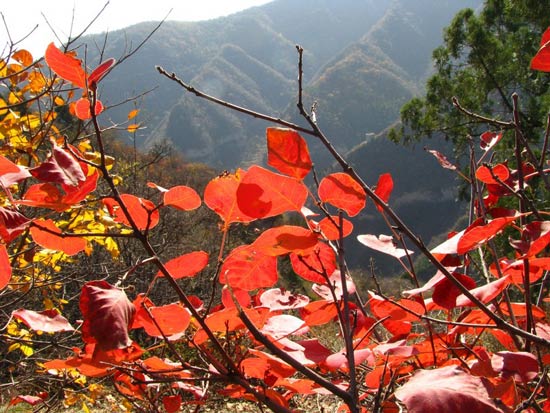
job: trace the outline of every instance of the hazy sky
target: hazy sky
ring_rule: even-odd
[[[19,40],[27,34],[38,24],[38,28],[26,40],[19,44],[19,48],[25,48],[33,54],[35,58],[42,56],[48,43],[54,41],[59,44],[41,13],[64,41],[71,30],[71,22],[74,9],[74,17],[73,34],[82,31],[89,22],[102,8],[108,0],[1,0],[0,11],[3,15],[13,41]],[[195,21],[205,20],[230,14],[251,7],[267,3],[271,0],[132,0],[109,0],[106,9],[98,19],[91,27],[88,33],[95,33],[120,29],[139,22],[153,20],[160,21],[172,10],[167,20]],[[8,40],[5,24],[0,20],[0,57]]]

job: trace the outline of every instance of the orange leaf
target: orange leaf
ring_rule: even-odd
[[[150,229],[156,226],[159,221],[159,213],[155,206],[151,201],[128,194],[122,194],[121,198],[129,213],[137,226],[140,230]],[[130,227],[129,221],[116,200],[112,198],[107,198],[103,200],[104,205],[107,207],[115,222],[121,223]]]
[[[375,193],[379,198],[386,203],[388,202],[394,185],[392,177],[388,172],[384,174],[380,175],[378,182],[376,186]],[[383,208],[377,204],[376,207],[378,211],[383,212]]]
[[[90,119],[92,117],[91,108],[91,101],[87,98],[80,98],[75,104],[74,108],[75,114],[79,119],[84,120]],[[100,100],[96,100],[95,107],[95,111],[94,113],[97,117],[104,109],[102,102]]]
[[[4,244],[0,244],[0,291],[7,286],[11,278],[12,270],[10,260],[6,248]]]
[[[182,255],[167,262],[165,266],[171,274],[173,278],[178,279],[186,277],[192,277],[205,268],[208,263],[209,255],[203,251],[197,251]],[[157,274],[158,277],[164,276],[160,271]]]
[[[334,302],[330,302],[325,300],[318,300],[310,303],[305,307],[300,310],[300,316],[309,327],[313,326],[326,324],[335,318],[338,314],[337,307]]]
[[[364,208],[366,201],[366,194],[362,187],[349,175],[345,173],[334,173],[323,178],[319,186],[318,194],[322,201],[343,210],[350,216],[355,216]]]
[[[139,109],[135,109],[131,111],[130,111],[127,116],[128,120],[130,120],[137,116],[138,112],[139,114]]]
[[[519,214],[515,216],[508,216],[497,218],[488,222],[486,225],[479,225],[479,222],[474,222],[465,232],[459,240],[457,246],[457,253],[460,255],[464,254],[473,249],[487,242],[497,235],[504,228],[520,217]]]
[[[323,218],[318,224],[320,230],[327,240],[340,240],[340,231],[339,227],[340,223],[340,218],[337,216],[331,216],[330,218],[328,217]],[[348,219],[342,218],[342,238],[350,235],[353,230],[353,225]]]
[[[35,220],[30,229],[31,236],[35,242],[45,248],[54,250],[61,251],[68,255],[74,255],[86,248],[87,242],[85,239],[77,237],[62,237],[62,232],[51,219],[45,220],[41,219],[39,220]]]
[[[51,42],[48,46],[44,56],[47,64],[59,77],[72,83],[76,86],[82,88],[86,88],[86,74],[79,59],[62,52]]]
[[[476,171],[476,178],[480,181],[486,184],[498,184],[501,182],[505,182],[509,178],[510,174],[508,167],[503,164],[498,164],[492,167],[484,165],[480,166]]]
[[[17,51],[11,56],[12,59],[21,63],[22,65],[27,66],[31,66],[33,62],[33,57],[32,55],[29,51],[22,49]]]
[[[333,249],[326,243],[319,241],[315,248],[306,255],[300,255],[292,252],[290,255],[291,264],[294,272],[304,279],[316,283],[324,284],[329,276],[337,269],[336,259],[336,255]]]
[[[215,178],[208,183],[204,192],[204,201],[207,206],[219,215],[225,224],[225,229],[227,229],[230,223],[237,222],[247,223],[255,220],[256,218],[246,214],[240,210],[237,201],[237,189],[245,172],[240,169],[234,174],[224,174]]]
[[[268,164],[284,174],[295,178],[301,180],[308,174],[311,169],[312,165],[306,141],[295,131],[290,129],[276,128],[267,128],[267,135],[268,157]]]
[[[236,193],[239,209],[248,215],[257,218],[263,218],[275,216],[290,211],[300,211],[306,201],[308,193],[307,187],[299,180],[272,172],[259,166],[253,165],[244,175]]]
[[[21,171],[19,167],[14,163],[3,156],[0,155],[0,176],[10,173],[20,173]]]
[[[187,186],[176,186],[171,188],[166,192],[164,194],[164,205],[168,205],[180,210],[187,211],[193,210],[201,206],[201,200],[199,196],[195,190]]]
[[[229,285],[233,288],[250,291],[260,288],[273,286],[276,282],[278,278],[277,267],[277,258],[260,252],[251,245],[244,245],[234,249],[224,261],[220,271],[220,282]]]
[[[143,327],[145,331],[149,336],[154,337],[170,336],[184,332],[187,328],[190,322],[191,317],[189,312],[178,303],[173,303],[162,306],[150,306],[147,304],[152,304],[149,299],[145,299],[140,294],[133,303],[137,310],[131,326],[132,329]],[[149,313],[143,308],[144,304],[148,306]]]
[[[301,254],[307,254],[318,244],[318,235],[308,229],[302,227],[287,225],[283,225],[275,228],[271,228],[265,231],[255,240],[251,246],[260,253],[272,256],[278,256],[287,254],[291,252],[295,252]]]

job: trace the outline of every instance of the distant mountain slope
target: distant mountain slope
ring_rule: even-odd
[[[431,52],[442,40],[442,30],[460,8],[478,6],[482,0],[277,0],[268,4],[215,20],[195,23],[166,22],[138,53],[116,68],[102,83],[102,100],[112,104],[151,89],[138,103],[142,110],[140,116],[147,128],[138,132],[138,143],[145,146],[169,139],[189,160],[204,162],[218,169],[230,169],[265,160],[265,122],[253,119],[197,98],[156,72],[153,66],[161,65],[198,89],[246,107],[300,123],[295,104],[297,89],[297,62],[296,43],[304,47],[304,99],[307,107],[316,102],[318,122],[340,152],[345,154],[370,184],[375,184],[379,173],[391,172],[397,185],[391,200],[399,212],[414,225],[426,242],[452,225],[459,213],[455,199],[453,175],[441,170],[436,162],[422,150],[422,144],[412,148],[396,146],[385,138],[384,130],[397,120],[401,105],[423,89],[423,83],[431,69]],[[104,55],[118,57],[146,36],[154,27],[155,23],[144,23],[110,34]],[[332,169],[332,160],[317,142],[307,137],[320,174]],[[357,231],[373,233],[384,230],[373,214],[365,213],[357,221]],[[124,120],[130,105],[113,108],[114,122]],[[95,37],[85,39],[88,44],[102,44],[102,39]],[[94,50],[89,46],[89,59],[94,60]],[[428,145],[441,146],[445,143],[432,141]],[[349,254],[360,260],[365,254]]]

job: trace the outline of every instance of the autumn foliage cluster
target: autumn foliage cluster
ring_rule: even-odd
[[[311,128],[304,133],[322,141],[343,170],[309,180],[313,165],[305,138],[285,122],[266,129],[267,167],[256,165],[212,178],[202,193],[183,185],[166,188],[149,181],[157,196],[150,199],[120,191],[113,161],[105,151],[104,107],[98,96],[101,79],[117,66],[111,58],[89,71],[75,54],[50,45],[45,54],[45,63],[36,63],[26,50],[15,51],[0,62],[0,140],[0,181],[2,188],[0,215],[0,287],[4,314],[2,335],[6,357],[26,357],[69,336],[80,341],[80,346],[64,346],[28,367],[38,376],[52,379],[11,390],[9,404],[26,403],[39,410],[59,401],[59,384],[66,403],[80,403],[85,409],[96,401],[99,385],[90,378],[108,378],[126,401],[120,409],[174,412],[199,408],[217,395],[248,400],[278,412],[299,411],[303,398],[329,394],[339,400],[339,412],[462,412],[550,412],[550,383],[546,366],[550,360],[550,326],[546,310],[548,289],[550,226],[546,211],[539,207],[537,188],[550,191],[545,144],[540,154],[523,134],[516,111],[509,122],[491,123],[478,138],[472,155],[470,176],[460,174],[473,191],[471,223],[453,233],[441,244],[429,249],[391,209],[392,176],[383,173],[372,187],[366,184],[338,154],[299,100],[299,109]],[[150,239],[168,209],[177,210],[183,220],[205,206],[218,215],[221,241],[216,257],[202,250],[186,250],[169,260],[162,260]],[[62,269],[103,248],[115,263],[119,252],[117,242],[130,237],[140,244],[143,257],[112,284],[97,277],[83,284],[78,295],[80,314],[64,314],[63,284],[56,276]],[[357,242],[398,259],[415,286],[395,298],[382,291],[358,291],[346,266],[344,245]],[[294,225],[260,226],[253,242],[228,249],[227,237],[235,228],[282,215],[293,217]],[[353,218],[367,208],[376,209],[389,222],[388,234],[353,234]],[[281,262],[287,263],[308,288],[305,294],[278,288]],[[546,32],[531,68],[550,71],[550,34]],[[126,292],[136,267],[144,267],[151,274],[148,290]],[[417,279],[412,254],[426,256],[435,275],[423,284]],[[212,278],[211,290],[198,297],[186,293],[186,280],[196,277]],[[163,282],[178,296],[173,303],[156,303],[150,291]],[[514,142],[515,150],[499,161],[491,156],[506,139]],[[20,308],[26,294],[38,290],[44,298],[31,308]],[[337,334],[330,343],[318,334],[327,325],[337,325]],[[458,169],[442,153],[431,151],[445,169]]]

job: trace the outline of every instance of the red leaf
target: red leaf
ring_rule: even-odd
[[[317,283],[326,283],[326,278],[333,274],[337,267],[336,259],[336,255],[333,249],[326,243],[319,241],[315,248],[307,254],[303,255],[292,253],[290,255],[291,264],[295,273],[306,280]]]
[[[465,372],[457,366],[449,366],[431,370],[418,370],[411,379],[395,392],[395,396],[406,406],[408,413],[446,413],[457,412],[480,413],[502,413],[502,410],[496,407],[481,379]]]
[[[255,250],[263,254],[273,256],[278,256],[287,254],[293,252],[300,254],[309,254],[318,243],[318,235],[306,228],[288,225],[284,225],[277,227],[268,229],[261,234],[251,245]]]
[[[159,223],[159,213],[155,206],[151,201],[128,194],[121,194],[121,198],[128,211],[135,223],[138,229],[142,230],[154,228]],[[130,227],[129,221],[116,200],[112,198],[107,198],[103,200],[104,205],[107,207],[115,222],[121,223]]]
[[[251,298],[248,292],[240,289],[235,288],[229,289],[226,284],[222,289],[222,295],[221,299],[222,303],[225,308],[232,308],[236,307],[235,299],[241,307],[245,308],[250,307],[251,303]]]
[[[27,217],[16,211],[1,207],[0,208],[0,235],[4,241],[4,242],[8,244],[26,229],[27,226],[30,221]],[[0,281],[0,289],[2,288]]]
[[[474,222],[471,226],[467,228],[465,232],[459,240],[457,246],[457,253],[461,255],[466,253],[471,250],[476,248],[492,239],[494,237],[503,229],[514,221],[518,219],[520,215],[496,218],[483,225],[479,225],[479,222]]]
[[[132,342],[128,335],[128,331],[137,308],[129,301],[124,291],[117,288],[102,280],[88,282],[82,288],[80,300],[80,307],[84,320],[82,326],[82,338],[85,343],[96,343],[95,350],[105,351],[117,349],[122,349],[130,346]]]
[[[379,198],[386,203],[388,202],[394,185],[392,177],[390,173],[386,173],[379,176],[378,182],[376,186],[375,193]],[[377,204],[376,207],[378,211],[383,212],[383,208]]]
[[[45,220],[41,219],[33,221],[33,224],[30,229],[31,236],[36,243],[45,248],[54,250],[61,251],[68,255],[74,255],[86,248],[87,242],[84,238],[76,237],[67,237],[61,236],[62,232],[51,219]]]
[[[62,52],[51,42],[48,46],[44,56],[47,64],[59,77],[72,83],[76,86],[82,88],[86,88],[86,74],[79,59]]]
[[[46,394],[40,396],[26,395],[19,395],[11,399],[9,405],[11,406],[16,405],[20,403],[26,403],[32,405],[30,406],[35,406],[41,403],[43,403],[45,398],[47,398],[47,393],[44,393]]]
[[[338,216],[331,216],[330,218],[328,217],[323,218],[318,224],[319,229],[327,240],[340,240],[340,232],[339,228],[340,224],[340,220]],[[347,237],[353,230],[353,225],[348,219],[342,218],[342,237]]]
[[[84,120],[90,119],[92,117],[91,106],[91,101],[87,98],[81,98],[75,102],[74,106],[74,110],[75,114],[79,119]],[[104,108],[103,104],[100,100],[96,99],[95,108],[94,113],[96,116],[103,112]]]
[[[531,69],[546,72],[550,72],[550,27],[542,35],[540,47],[536,54],[533,58],[530,65]]]
[[[505,276],[501,278],[489,283],[471,290],[470,291],[471,295],[472,294],[482,302],[487,303],[489,302],[497,296],[510,284],[510,280],[508,276]],[[463,295],[459,295],[456,300],[456,306],[477,306],[469,299]]]
[[[19,173],[20,171],[20,167],[3,156],[0,155],[0,176],[2,176],[11,173]]]
[[[503,132],[492,132],[488,131],[481,134],[480,139],[480,148],[485,151],[489,151],[494,145],[500,141],[503,135]]]
[[[358,214],[365,206],[367,198],[365,192],[359,183],[346,173],[338,172],[327,176],[322,179],[319,185],[319,196],[323,202],[329,203],[337,208],[344,210],[348,215],[352,217]]]
[[[93,173],[87,176],[84,182],[75,187],[62,186],[66,193],[62,198],[61,202],[69,206],[72,206],[84,200],[86,196],[95,190],[97,186],[97,181],[99,177],[99,173],[98,170],[94,170]]]
[[[205,268],[208,263],[209,255],[203,251],[197,251],[182,255],[167,262],[165,266],[168,270],[174,279],[178,279],[186,277],[192,277]],[[162,272],[158,271],[157,275],[159,278],[163,276]]]
[[[308,326],[324,325],[334,319],[338,314],[337,306],[332,301],[324,300],[318,300],[310,303],[305,307],[300,310],[300,316]]]
[[[36,178],[42,181],[62,184],[72,187],[78,186],[82,182],[86,180],[86,178],[78,161],[70,153],[63,149],[53,142],[53,148],[51,156],[49,157],[47,161],[43,162],[36,168],[30,169],[30,173]]]
[[[300,211],[306,201],[308,194],[308,189],[302,182],[294,178],[274,173],[259,166],[252,165],[243,177],[241,182],[238,187],[236,193],[239,209],[249,216],[256,218],[265,218],[275,216],[290,211]]]
[[[476,171],[476,178],[480,181],[486,184],[494,184],[498,185],[502,182],[506,182],[510,175],[510,172],[507,166],[503,164],[498,164],[491,167],[485,165],[481,165]]]
[[[456,307],[457,298],[462,294],[456,285],[446,277],[435,285],[432,297],[434,303],[444,308],[449,309]],[[460,282],[464,286],[469,290],[470,290],[476,287],[475,281],[470,277],[466,275],[454,272],[453,274]]]
[[[24,195],[22,200],[16,201],[19,204],[34,207],[38,207],[49,208],[59,212],[64,211],[71,206],[63,203],[63,198],[58,188],[51,183],[35,184],[28,188]]]
[[[323,364],[330,370],[333,371],[339,370],[348,371],[349,367],[348,359],[345,350],[328,356]],[[354,360],[356,366],[364,362],[368,365],[374,365],[375,361],[375,358],[371,349],[364,349],[354,350]]]
[[[8,284],[11,279],[12,271],[10,260],[9,256],[7,252],[5,244],[0,244],[0,290],[4,289]]]
[[[27,178],[32,176],[26,167],[18,165],[16,165],[19,170],[15,172],[7,172],[0,175],[0,184],[7,188]],[[5,167],[8,165],[2,165]]]
[[[113,58],[109,58],[98,66],[97,68],[93,70],[88,79],[88,83],[90,87],[94,87],[92,85],[100,81],[114,65],[117,61]]]
[[[236,222],[247,223],[255,220],[256,218],[248,215],[239,209],[237,202],[237,190],[242,180],[245,171],[239,170],[234,174],[226,174],[217,177],[210,181],[207,185],[204,192],[204,201],[207,206],[219,215],[225,224],[225,229],[227,229],[230,223]]]
[[[165,409],[167,413],[175,413],[179,411],[182,403],[182,399],[180,395],[179,394],[177,395],[167,395],[162,398],[162,402]]]
[[[370,248],[375,250],[392,256],[398,259],[414,253],[413,251],[400,248],[397,248],[393,240],[393,237],[391,236],[381,234],[377,237],[371,234],[357,236],[358,241],[364,245]]]
[[[308,174],[311,169],[312,165],[306,141],[295,131],[290,129],[276,128],[267,128],[268,164],[284,174],[295,178],[301,180]]]
[[[12,317],[20,320],[29,328],[36,331],[40,331],[49,333],[58,332],[74,331],[74,329],[67,319],[53,309],[39,312],[23,309],[19,309],[12,312]]]
[[[176,186],[171,188],[166,192],[164,194],[164,205],[171,206],[175,208],[180,210],[187,211],[193,210],[201,206],[201,200],[199,196],[195,190],[189,187],[185,186]]]
[[[149,336],[156,337],[161,337],[164,335],[168,337],[184,332],[188,327],[191,317],[189,312],[178,303],[173,303],[162,306],[154,306],[150,300],[140,295],[136,298],[133,305],[137,310],[130,329],[134,329],[143,327],[145,331]],[[144,309],[144,305],[148,307],[149,313]]]
[[[308,297],[300,294],[294,294],[289,291],[283,290],[279,288],[274,288],[261,293],[260,300],[261,305],[268,308],[272,311],[286,310],[302,308],[309,304],[310,300]]]
[[[260,288],[273,286],[278,279],[277,266],[277,258],[274,256],[269,256],[258,251],[251,245],[244,245],[234,249],[224,261],[220,271],[220,282],[229,284],[232,288],[238,288],[247,291],[251,291]]]
[[[423,149],[425,150],[434,156],[442,167],[446,169],[453,170],[457,170],[457,167],[449,161],[448,160],[445,155],[436,150],[433,150],[426,148]]]
[[[537,377],[539,370],[539,364],[536,356],[530,353],[524,352],[517,352],[501,351],[494,354],[491,359],[491,364],[493,369],[501,374],[503,378],[513,377],[516,382],[523,383],[527,383]]]
[[[402,293],[403,295],[408,297],[420,294],[425,292],[435,287],[438,283],[442,282],[445,278],[445,276],[442,272],[438,271],[437,272],[431,279],[426,282],[424,286],[409,290],[403,291]]]
[[[379,319],[388,317],[392,320],[397,321],[419,321],[419,316],[422,316],[425,312],[423,305],[418,302],[413,300],[403,299],[397,301],[397,304],[389,300],[383,298],[371,293],[369,301],[372,313]]]

